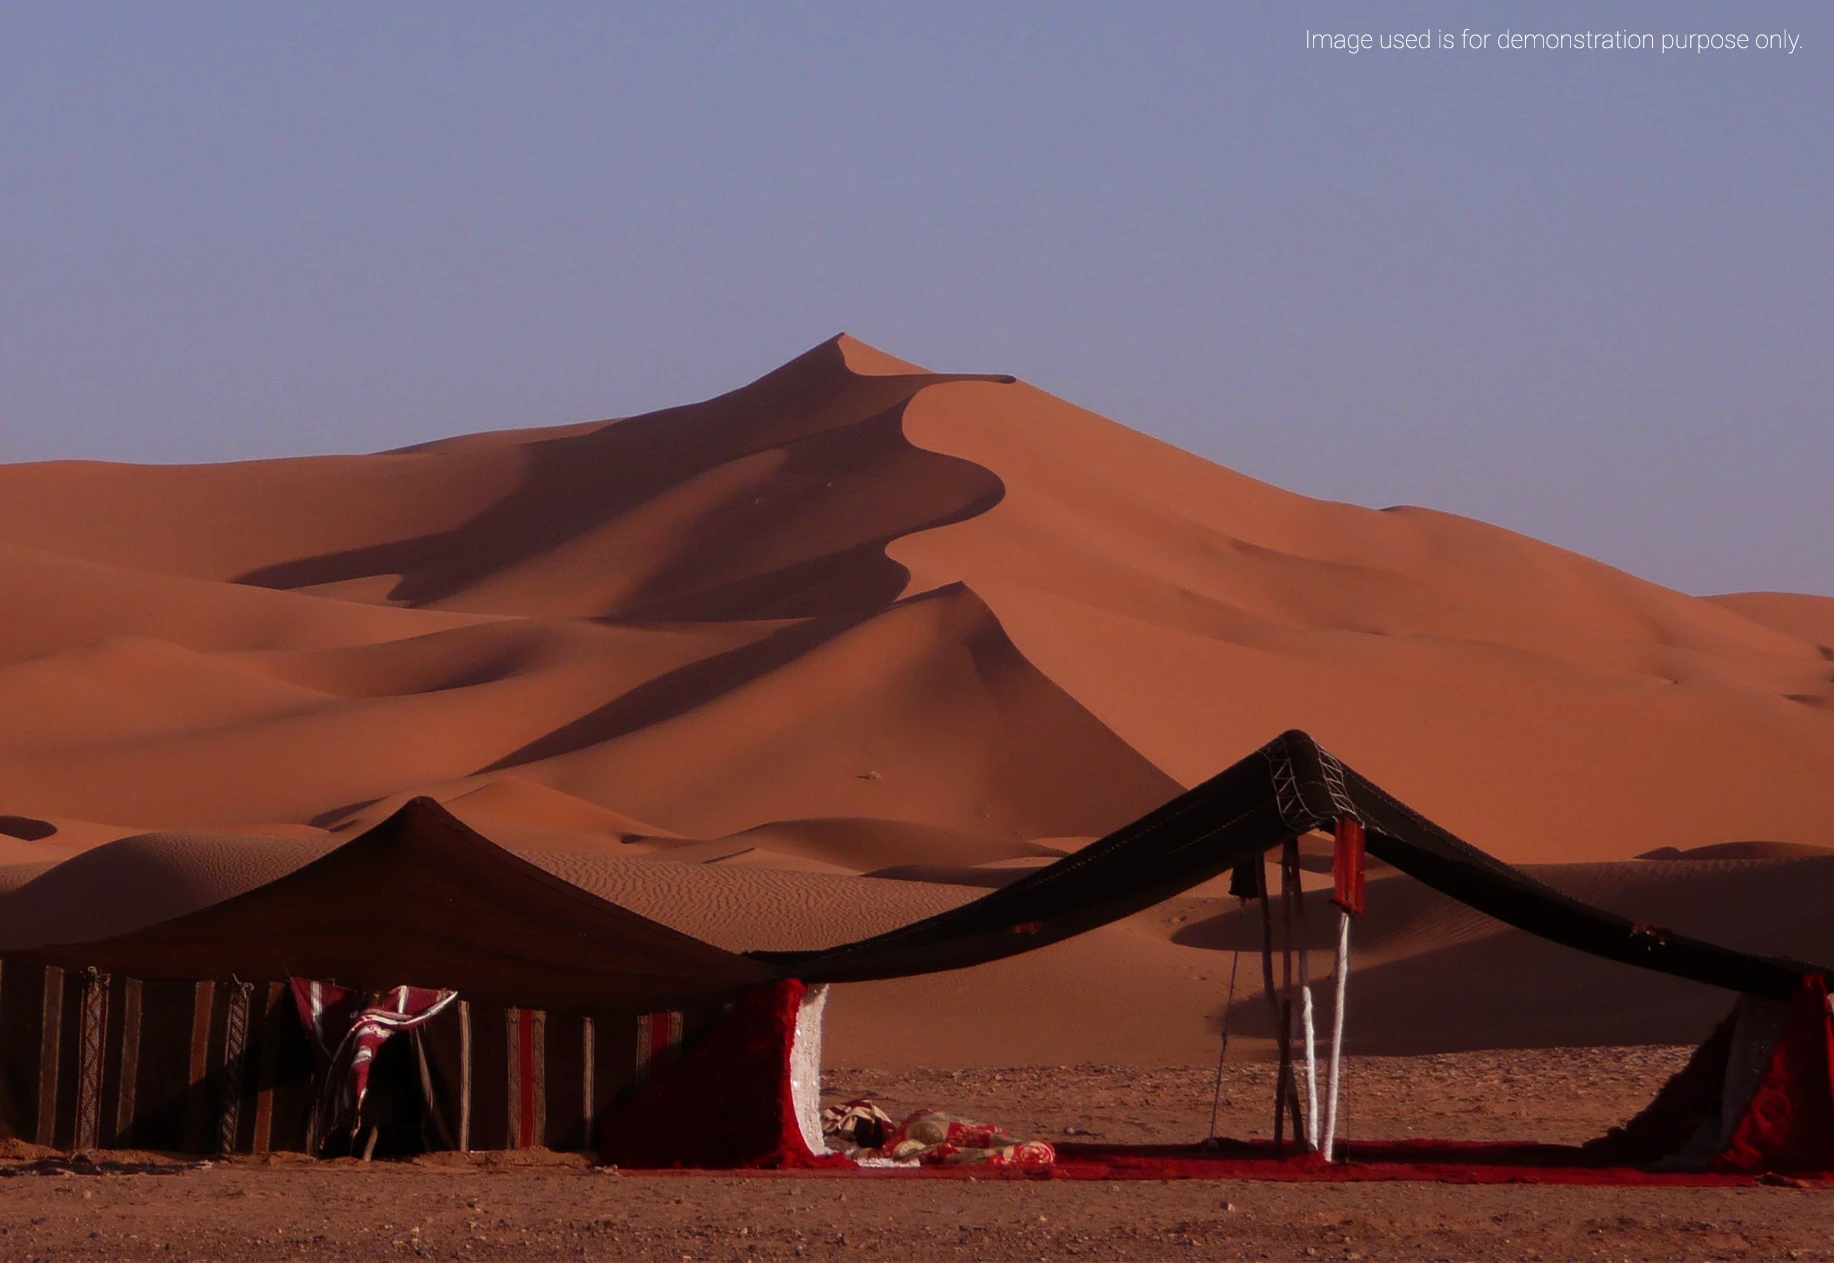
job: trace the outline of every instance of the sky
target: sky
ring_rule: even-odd
[[[80,458],[181,463],[381,449],[472,430],[576,422],[692,401],[741,385],[841,330],[938,371],[1006,372],[1232,468],[1303,493],[1375,506],[1421,504],[1498,523],[1691,592],[1834,589],[1834,7],[1800,4],[849,4],[741,3],[39,4],[0,0],[0,462]],[[1547,51],[1498,48],[1503,32],[1791,33],[1796,51]],[[1306,33],[1489,35],[1486,48],[1350,52],[1306,48]]]

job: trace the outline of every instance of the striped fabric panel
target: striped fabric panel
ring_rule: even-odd
[[[524,1046],[526,1050],[524,1089],[525,1112],[522,1147],[543,1146],[547,1141],[546,1013],[542,1009],[524,1010]]]
[[[470,1152],[472,1106],[472,1063],[473,1059],[471,1014],[469,1003],[462,999],[457,1002],[460,1036],[459,1134],[458,1139],[459,1152]]]
[[[287,985],[275,982],[267,985],[262,1017],[262,1037],[258,1071],[254,1133],[250,1150],[257,1155],[271,1152],[273,1140],[273,1112],[284,1006],[288,996]]]
[[[225,1156],[233,1154],[237,1146],[251,1002],[253,987],[249,982],[230,983],[224,1033],[222,1095],[218,1124],[218,1153]]]
[[[582,1021],[582,1082],[581,1086],[582,1116],[585,1126],[586,1143],[589,1147],[592,1143],[592,1124],[596,1114],[596,1098],[595,1065],[596,1057],[594,1020],[586,1016]]]
[[[46,965],[44,973],[38,1095],[35,1135],[36,1143],[49,1147],[54,1143],[62,1038],[62,1009],[64,970]]]
[[[105,1062],[105,1048],[110,977],[91,967],[84,972],[79,1025],[78,1070],[74,1146],[79,1151],[96,1148],[100,1143],[101,1103]]]
[[[424,1033],[417,1029],[409,1032],[416,1058],[423,1107],[433,1121],[441,1143],[447,1149],[455,1148],[454,1139],[446,1117],[446,1111],[436,1092],[428,1059]]]
[[[643,1014],[637,1018],[637,1030],[635,1084],[640,1087],[647,1083],[654,1072],[678,1058],[682,1037],[682,1015],[678,1010]]]
[[[546,1013],[542,1010],[511,1007],[505,1010],[507,1042],[508,1134],[510,1147],[531,1148],[546,1142],[546,1093],[545,1038]]]
[[[133,1143],[140,1055],[142,1012],[142,982],[132,977],[124,979],[122,1003],[123,1014],[114,1144],[126,1148]]]
[[[505,1008],[508,1125],[506,1145],[512,1148],[518,1147],[522,1119],[521,1092],[522,1070],[520,1010],[513,1007]]]
[[[195,984],[190,1042],[186,1134],[186,1151],[196,1153],[203,1149],[208,1103],[205,1099],[205,1086],[209,1062],[209,1033],[215,997],[215,984],[211,981],[200,981]]]

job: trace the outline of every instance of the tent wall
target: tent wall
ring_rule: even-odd
[[[154,981],[15,961],[0,961],[0,1132],[63,1150],[128,1148],[201,1154],[307,1152],[346,1141],[314,1135],[314,1110],[323,1081],[319,1062],[284,983]],[[461,998],[421,1029],[396,1036],[384,1047],[370,1095],[374,1113],[391,1113],[390,1092],[411,1092],[422,1124],[420,1146],[427,1149],[588,1148],[595,1143],[599,1120],[680,1058],[681,1049],[724,1013],[718,1004],[648,1013],[608,1010],[580,1013],[468,1003]],[[384,1059],[403,1072],[381,1076]]]
[[[826,991],[790,979],[751,990],[674,1065],[658,1073],[648,1087],[605,1115],[599,1138],[602,1161],[632,1168],[802,1168],[852,1165],[847,1159],[825,1151],[819,1115],[821,1023]]]
[[[1585,1147],[1599,1161],[1664,1170],[1808,1173],[1834,1172],[1834,1013],[1821,977],[1807,976],[1787,1002],[1745,997],[1641,1113]]]
[[[570,1013],[467,1003],[462,999],[418,1031],[430,1087],[429,1148],[506,1149],[533,1147],[580,1151],[594,1146],[598,1120],[679,1058],[682,1048],[722,1014],[717,1006],[645,1013],[616,1012]]]
[[[0,1123],[20,1139],[65,1149],[130,1148],[194,1152],[253,1152],[303,1148],[315,1089],[311,1055],[283,985],[232,982],[166,982],[0,961]]]

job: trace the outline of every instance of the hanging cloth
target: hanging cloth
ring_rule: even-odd
[[[400,986],[374,996],[363,1006],[359,992],[336,984],[295,977],[289,980],[298,1013],[326,1067],[323,1091],[318,1107],[317,1136],[325,1137],[347,1125],[353,1137],[359,1128],[372,1061],[384,1042],[394,1033],[411,1030],[428,1022],[456,999],[456,991]]]

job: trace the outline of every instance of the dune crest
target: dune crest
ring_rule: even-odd
[[[1298,724],[1452,828],[1517,862],[1625,858],[1658,843],[1686,847],[1755,834],[1813,844],[1834,842],[1826,788],[1834,771],[1834,654],[1802,634],[1818,598],[1775,598],[1758,603],[1693,598],[1502,529],[1420,508],[1373,510],[1305,498],[1208,463],[1026,386],[949,383],[924,392],[904,416],[912,441],[998,470],[1007,494],[983,515],[898,540],[887,550],[912,572],[911,592],[964,582],[990,606],[1025,657],[1180,783],[1193,784],[1257,744],[1260,735]]]
[[[1301,727],[1449,827],[1516,863],[1604,863],[1601,898],[1700,910],[1678,887],[1732,872],[1756,900],[1799,896],[1770,871],[1719,865],[1785,863],[1815,898],[1833,894],[1814,853],[1834,848],[1834,599],[1769,592],[1695,599],[1493,526],[1417,507],[1378,510],[1312,500],[1199,459],[1005,376],[936,374],[842,334],[726,395],[638,417],[469,435],[377,454],[170,468],[67,462],[0,467],[0,717],[0,907],[13,938],[76,935],[220,897],[351,836],[419,793],[561,874],[720,942],[803,946],[916,918],[1128,821],[1288,728]],[[965,978],[867,986],[837,1010],[837,1049],[886,1064],[925,1038],[911,1004],[974,1003],[980,1016],[948,1034],[952,1055],[1026,1057],[1080,1012],[1086,1054],[1111,1059],[1185,1059],[1210,1038],[1220,940],[1181,928],[1219,914],[1202,890],[1173,910]],[[1366,944],[1381,970],[1506,968],[1511,939],[1415,901],[1381,877],[1399,928]],[[1710,927],[1730,937],[1811,936],[1807,915],[1772,924],[1755,904]],[[1624,1018],[1666,1038],[1704,1009],[1668,1000]],[[1412,1035],[1430,1046],[1447,1014],[1423,1012]],[[1527,1038],[1500,1013],[1489,1038]]]

